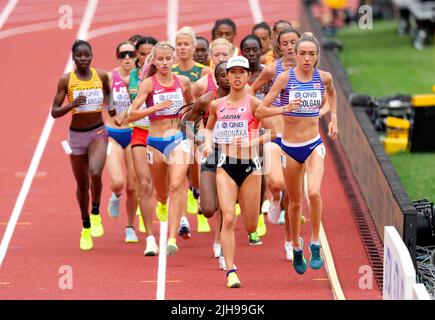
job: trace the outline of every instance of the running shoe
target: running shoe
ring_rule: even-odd
[[[263,237],[266,234],[267,230],[265,222],[264,215],[265,214],[261,213],[259,215],[258,223],[257,227],[256,232],[259,237]]]
[[[261,208],[261,212],[263,213],[267,213],[269,211],[271,204],[270,200],[267,199],[263,201]]]
[[[239,288],[241,285],[241,283],[236,273],[236,269],[232,269],[227,272],[227,288]]]
[[[235,208],[235,210],[236,216],[240,216],[241,212],[241,209],[239,203],[236,203]]]
[[[285,223],[285,210],[281,210],[277,224],[280,225],[286,224]]]
[[[147,256],[155,256],[157,255],[159,250],[155,240],[154,236],[148,236],[146,239],[146,248],[144,252],[144,255]]]
[[[166,204],[162,204],[161,202],[157,202],[156,209],[156,215],[158,219],[158,220],[162,222],[167,221],[168,215],[168,205]]]
[[[180,225],[178,232],[178,235],[184,239],[186,240],[191,238],[191,234],[190,229],[188,225]]]
[[[126,232],[125,242],[128,243],[137,243],[139,241],[135,231],[134,227],[128,226],[130,227],[126,227],[125,234]]]
[[[311,243],[310,246],[311,257],[310,258],[310,267],[315,270],[317,270],[321,268],[323,264],[323,261],[321,256],[320,251],[321,246],[316,244]]]
[[[305,257],[303,256],[303,252],[301,248],[301,250],[297,250],[293,249],[293,266],[295,270],[298,274],[304,274],[307,268],[306,263]]]
[[[252,232],[254,233],[250,233],[248,237],[249,239],[249,244],[254,246],[261,245],[262,245],[262,241],[261,239],[256,232]]]
[[[221,243],[213,243],[213,248],[214,258],[219,258],[221,250]]]
[[[221,257],[220,255],[218,261],[219,265],[219,268],[225,271],[227,271],[227,269],[224,257],[222,254]]]
[[[190,188],[188,191],[187,198],[187,212],[191,214],[196,214],[198,210],[198,203],[197,199],[195,199],[193,192]]]
[[[293,259],[293,250],[292,241],[285,241],[284,247],[286,256],[286,260],[292,261]],[[299,240],[300,238],[301,247],[303,247],[303,240],[300,236]]]
[[[80,249],[85,251],[89,250],[93,248],[93,243],[91,233],[91,229],[89,228],[82,228],[80,240]]]
[[[208,220],[203,214],[198,213],[197,216],[197,232],[200,233],[209,233],[211,230]]]
[[[101,237],[104,233],[104,229],[102,223],[101,217],[98,213],[98,215],[90,214],[91,232],[92,237]]]
[[[284,247],[286,258],[286,260],[291,261],[293,260],[293,249],[292,242],[290,241],[285,241]]]
[[[268,216],[268,221],[273,224],[277,224],[280,217],[280,203],[275,201],[272,201],[272,203],[270,205],[267,216]]]
[[[176,239],[172,238],[168,239],[166,251],[168,256],[175,255],[178,251],[178,247],[176,243]]]
[[[120,211],[121,200],[121,196],[117,197],[113,191],[109,200],[108,208],[108,212],[110,216],[110,217],[115,218],[119,217]]]

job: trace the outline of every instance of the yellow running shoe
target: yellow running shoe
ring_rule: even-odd
[[[236,271],[237,270],[233,269],[227,272],[227,288],[239,288],[241,285],[241,283],[236,273]]]
[[[170,256],[176,254],[178,252],[178,248],[176,243],[176,239],[175,238],[172,238],[168,239],[166,251],[167,251],[167,255]]]
[[[235,208],[235,210],[236,216],[240,216],[241,212],[241,209],[239,203],[236,203]]]
[[[98,215],[90,214],[91,232],[92,237],[101,237],[104,233],[104,229],[102,223],[101,217],[98,213]]]
[[[256,232],[259,237],[263,237],[266,234],[267,230],[265,222],[264,215],[263,213],[260,213],[259,216],[257,228]]]
[[[303,215],[301,215],[301,224],[305,224],[307,221],[306,217]]]
[[[159,220],[160,221],[162,222],[167,221],[168,215],[168,205],[166,204],[162,204],[161,202],[157,202],[156,209],[156,215]]]
[[[136,216],[141,216],[141,210],[139,205],[138,204],[136,212]]]
[[[209,226],[208,220],[203,214],[199,214],[198,212],[197,219],[197,232],[200,233],[207,233],[211,231],[210,224]]]
[[[193,194],[193,192],[190,188],[188,191],[187,198],[187,212],[191,214],[196,214],[198,210],[198,203]]]
[[[80,249],[85,251],[93,248],[93,243],[91,233],[91,229],[89,228],[82,228],[80,242]]]

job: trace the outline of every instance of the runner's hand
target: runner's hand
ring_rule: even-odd
[[[301,99],[296,99],[291,101],[290,102],[290,103],[282,107],[283,111],[283,113],[291,112],[295,110],[301,106],[299,105],[303,102],[302,101]]]
[[[331,120],[328,126],[328,135],[333,141],[337,139],[338,135],[338,130],[337,121],[335,120]]]
[[[172,103],[172,101],[170,100],[165,100],[161,103],[159,103],[155,105],[156,110],[158,111],[166,109],[170,107],[171,107]]]
[[[87,98],[83,95],[78,96],[76,99],[75,98],[72,104],[73,108],[76,108],[81,106],[82,105],[86,104]]]

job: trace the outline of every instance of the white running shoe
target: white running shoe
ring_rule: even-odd
[[[269,211],[271,204],[270,200],[266,199],[267,200],[263,201],[261,208],[261,212],[263,213],[267,213]]]
[[[280,217],[280,202],[272,201],[270,205],[270,207],[267,214],[268,218],[268,221],[273,224],[277,224]]]
[[[280,213],[279,218],[277,224],[281,225],[285,224],[285,210],[282,210]]]
[[[112,191],[111,197],[109,200],[108,211],[109,215],[113,218],[117,218],[119,216],[120,212],[121,196],[118,198]]]
[[[224,257],[222,254],[220,257],[219,255],[219,268],[225,271],[227,271],[227,269]]]
[[[134,228],[132,227],[126,227],[125,233],[126,232],[125,242],[128,243],[137,243],[139,241]]]
[[[284,248],[286,256],[286,260],[291,261],[293,260],[293,249],[292,242],[290,241],[285,241],[284,246]]]
[[[155,240],[154,236],[148,236],[146,239],[146,248],[144,252],[144,255],[147,256],[155,256],[157,255],[159,250]]]
[[[213,243],[213,246],[214,258],[219,258],[221,250],[221,243]]]

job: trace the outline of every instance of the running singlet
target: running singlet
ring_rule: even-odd
[[[277,61],[276,59],[276,69],[274,77],[272,81],[272,85],[273,84],[278,76],[283,72],[284,72],[282,63],[282,59],[278,59]],[[281,106],[280,99],[280,95],[278,95],[278,96],[272,103],[272,105],[277,107]]]
[[[174,74],[181,75],[188,77],[191,83],[194,83],[201,78],[202,69],[206,67],[204,65],[197,62],[194,62],[194,66],[189,70],[188,71],[184,71],[180,70],[179,65],[180,64],[177,64],[172,67],[172,71]]]
[[[290,100],[301,99],[303,100],[299,108],[291,112],[285,113],[286,116],[309,117],[319,117],[320,109],[322,105],[325,88],[321,79],[319,70],[315,67],[313,77],[309,82],[301,82],[297,80],[293,68],[289,69],[290,76],[286,87],[281,94],[281,105],[283,106],[288,104]]]
[[[128,91],[129,91],[131,101],[132,101],[136,98],[139,88],[140,81],[139,80],[138,73],[138,69],[135,69],[130,71],[130,78]],[[130,124],[131,127],[138,127],[144,129],[149,129],[150,125],[149,117],[146,117],[131,123]],[[139,109],[144,109],[146,108],[146,104],[144,102],[140,107]]]
[[[183,93],[183,89],[179,80],[177,76],[173,75],[174,85],[167,87],[160,85],[155,75],[151,77],[153,83],[153,87],[152,91],[148,95],[146,101],[147,107],[151,107],[157,104],[161,103],[165,100],[173,101],[171,107],[161,110],[160,110],[148,117],[152,120],[164,118],[181,118],[181,113],[177,113],[181,107],[185,104],[184,99]]]
[[[116,109],[116,113],[119,114],[127,111],[131,103],[129,93],[127,89],[126,85],[124,81],[117,70],[115,68],[112,72],[112,101],[113,107]]]
[[[227,101],[227,97],[223,98],[219,104],[216,111],[217,120],[213,134],[213,142],[220,144],[228,144],[232,142],[233,138],[253,138],[253,130],[258,129],[260,123],[252,114],[250,108],[250,96],[247,93],[241,105],[237,106],[228,106]]]
[[[72,73],[71,71],[68,86],[67,97],[69,102],[72,103],[77,97],[82,95],[86,97],[86,103],[76,108],[72,108],[72,114],[83,113],[101,112],[104,98],[103,89],[103,85],[101,80],[94,68],[90,68],[91,74],[92,74],[91,79],[84,81],[79,79],[73,70]]]

